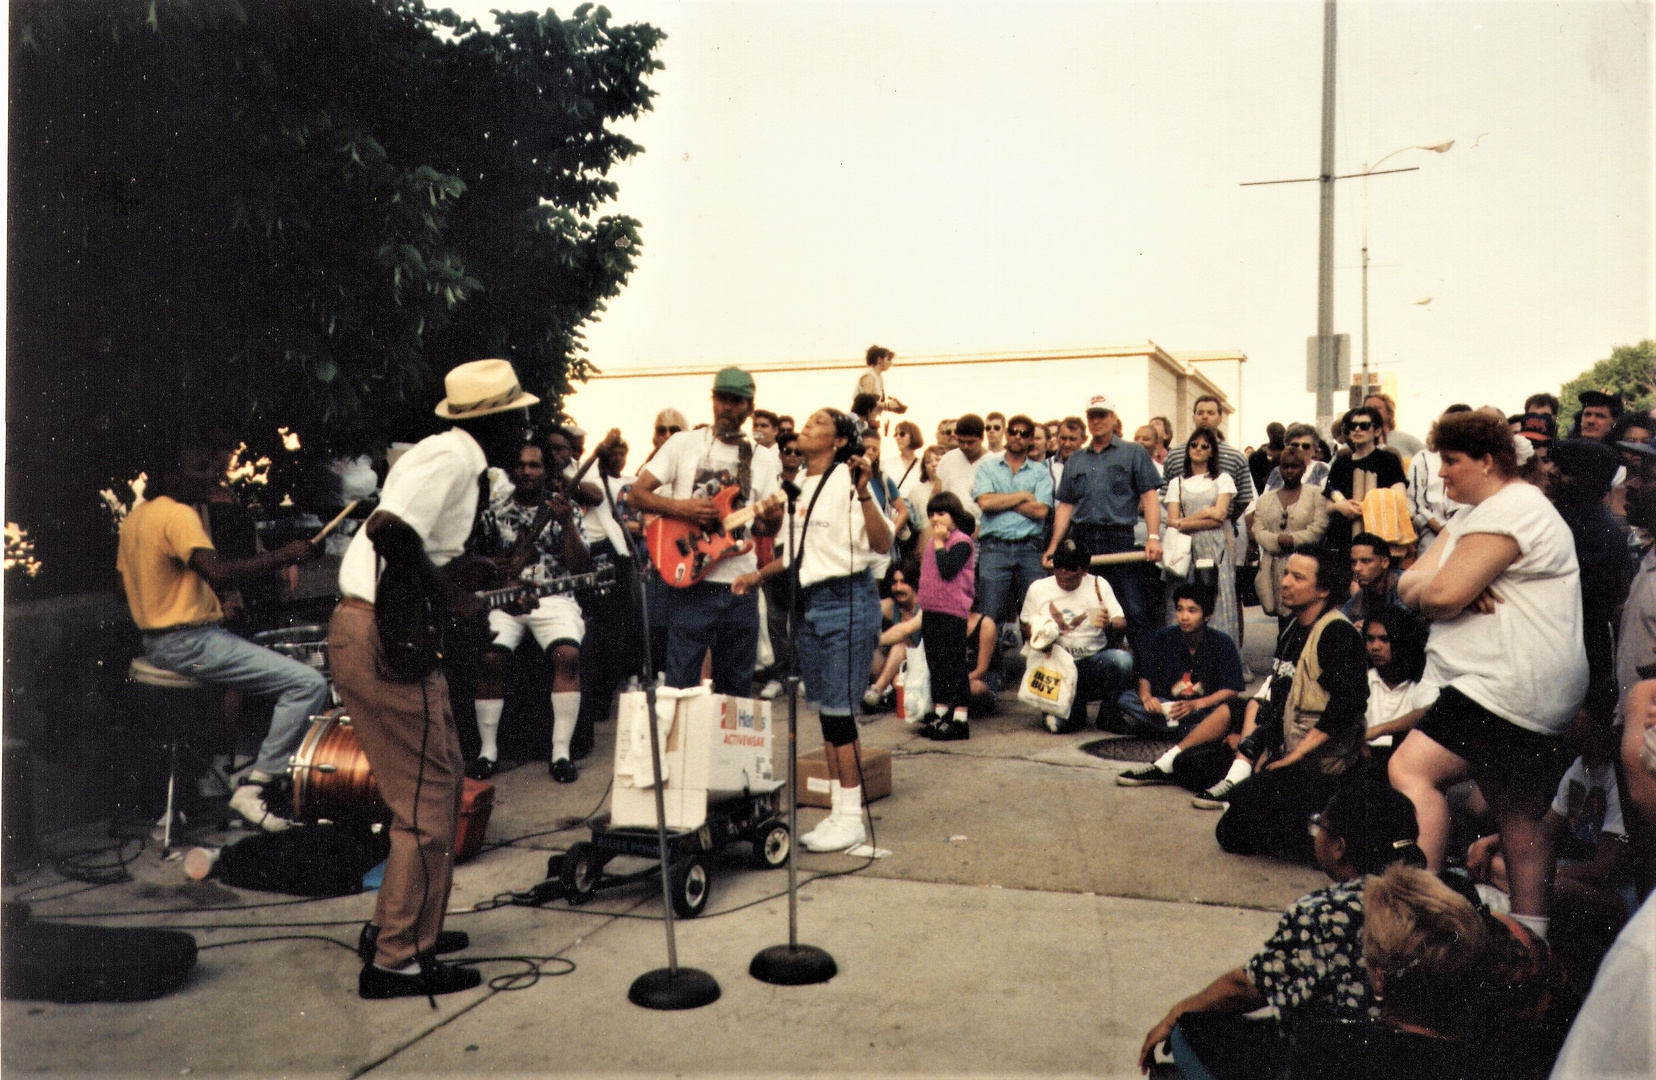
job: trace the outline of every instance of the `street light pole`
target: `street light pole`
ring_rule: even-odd
[[[1423,150],[1441,154],[1446,152],[1455,144],[1453,139],[1437,143],[1413,145],[1400,148],[1385,155],[1372,165],[1365,165],[1361,175],[1364,180],[1363,191],[1363,234],[1361,254],[1361,282],[1362,304],[1361,341],[1361,386],[1365,397],[1371,392],[1369,350],[1369,292],[1368,288],[1369,250],[1369,202],[1368,177],[1377,171],[1379,166],[1391,157],[1408,150]]]
[[[1326,431],[1331,428],[1333,416],[1333,387],[1336,376],[1336,358],[1333,331],[1333,269],[1335,172],[1334,163],[1335,138],[1336,0],[1325,0],[1321,143],[1321,160],[1319,176],[1319,239],[1317,332],[1318,348],[1316,415],[1318,429]]]

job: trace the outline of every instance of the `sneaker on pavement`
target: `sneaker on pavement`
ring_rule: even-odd
[[[801,839],[808,850],[819,853],[840,851],[866,842],[866,831],[860,815],[854,816],[847,815],[837,819],[830,817],[819,828]]]
[[[862,694],[862,708],[865,713],[872,714],[883,712],[883,697],[880,692],[871,686]]]
[[[263,785],[244,783],[235,790],[228,803],[229,807],[248,822],[268,832],[282,832],[294,823],[271,812],[263,799]]]
[[[779,697],[783,691],[783,685],[779,680],[771,679],[765,683],[760,692],[759,697],[764,700],[773,700]]]
[[[1050,733],[1059,734],[1073,733],[1080,730],[1083,722],[1073,717],[1066,719],[1060,718],[1054,714],[1044,714],[1043,719],[1045,727]]]
[[[817,825],[800,836],[799,841],[808,847],[818,835],[822,833],[827,826],[832,818],[831,812],[830,815],[823,818]]]
[[[938,721],[930,730],[928,737],[936,741],[961,741],[970,739],[970,731],[968,723],[951,719]]]
[[[1237,784],[1229,779],[1223,779],[1202,794],[1192,798],[1192,807],[1199,809],[1223,809],[1228,806],[1228,796]]]
[[[1125,786],[1129,787],[1171,783],[1173,779],[1172,774],[1161,770],[1152,764],[1123,772],[1116,777],[1116,783],[1120,786]]]
[[[497,762],[491,759],[479,757],[469,764],[464,772],[468,778],[480,781],[484,781],[492,779],[496,771]]]
[[[569,758],[559,758],[549,763],[549,774],[554,781],[564,784],[573,783],[578,779],[578,770]]]

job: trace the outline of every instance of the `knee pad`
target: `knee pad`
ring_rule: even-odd
[[[829,744],[836,747],[852,744],[857,740],[858,732],[855,720],[850,715],[822,715],[819,717],[824,740]]]

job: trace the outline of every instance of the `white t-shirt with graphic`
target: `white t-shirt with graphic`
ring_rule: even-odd
[[[664,497],[681,500],[714,496],[724,488],[738,484],[739,456],[738,446],[721,442],[713,436],[711,427],[677,433],[662,446],[641,473],[655,477],[659,482],[658,493]],[[750,499],[756,503],[779,490],[781,472],[780,459],[776,449],[753,444]],[[751,550],[745,554],[724,559],[714,565],[703,581],[728,584],[743,574],[757,570],[757,557]]]
[[[1037,616],[1051,618],[1059,627],[1060,635],[1057,641],[1074,658],[1090,656],[1107,646],[1106,628],[1093,625],[1093,612],[1102,609],[1107,612],[1106,619],[1124,618],[1125,614],[1108,582],[1090,573],[1083,578],[1076,590],[1064,592],[1055,577],[1042,578],[1029,586],[1020,615],[1020,621],[1031,623]]]

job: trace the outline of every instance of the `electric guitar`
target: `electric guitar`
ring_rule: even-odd
[[[646,547],[663,581],[674,587],[687,588],[701,581],[717,562],[744,554],[753,549],[751,538],[738,540],[732,534],[772,507],[782,505],[786,497],[782,492],[775,493],[756,504],[732,510],[735,501],[741,494],[740,485],[730,485],[711,497],[721,516],[718,530],[710,531],[682,519],[660,516],[646,523],[644,533]]]
[[[528,595],[539,597],[565,594],[588,589],[606,591],[614,585],[616,578],[614,565],[604,565],[585,573],[563,575],[543,581],[523,581],[511,586],[473,592],[489,610],[496,610]]]

